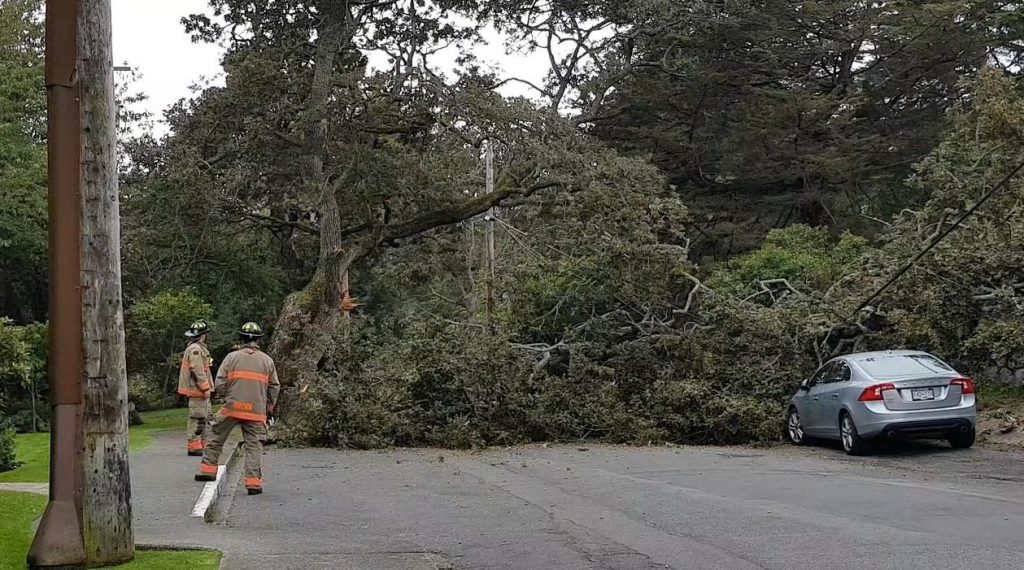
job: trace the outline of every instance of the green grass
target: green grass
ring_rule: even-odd
[[[48,481],[49,469],[49,449],[50,437],[48,433],[16,435],[16,458],[23,465],[17,469],[0,474],[0,483],[18,482],[43,483]],[[180,429],[184,431],[187,419],[188,410],[184,408],[142,413],[144,425],[129,428],[130,450],[136,452],[145,448],[153,443],[155,434],[172,429]]]
[[[129,429],[130,443],[130,450],[134,452],[140,451],[152,444],[156,433],[177,429],[181,430],[184,436],[188,415],[188,408],[173,409],[142,413],[144,424],[140,426],[134,426]]]
[[[25,557],[31,544],[34,534],[31,523],[41,514],[47,503],[47,497],[30,494],[0,491],[0,512],[4,513],[0,520],[0,534],[3,538],[0,542],[0,569],[15,569],[25,568]]]
[[[20,434],[16,436],[15,447],[16,460],[23,464],[17,469],[0,473],[0,483],[15,482],[32,482],[43,483],[48,481],[50,437],[50,433],[36,433],[34,434]]]
[[[47,501],[47,497],[30,494],[0,491],[0,510],[4,515],[0,520],[0,561],[0,570],[26,569],[25,557],[31,544],[34,534],[32,527],[34,521],[41,516]],[[221,553],[214,551],[183,551],[139,550],[133,562],[115,567],[120,569],[153,570],[216,570],[220,567]]]

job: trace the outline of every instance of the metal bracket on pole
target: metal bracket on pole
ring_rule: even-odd
[[[82,340],[81,257],[81,139],[80,94],[76,71],[78,47],[78,0],[46,0],[46,82],[48,101],[49,264],[49,344],[50,354],[49,375],[53,413],[50,459],[50,499],[27,557],[28,565],[33,568],[82,567],[86,562],[82,524],[83,449],[82,382],[84,351]]]

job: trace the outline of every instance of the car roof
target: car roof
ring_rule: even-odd
[[[841,359],[860,360],[889,356],[901,356],[920,355],[933,356],[926,352],[917,350],[888,350],[886,351],[882,351],[864,352],[845,355],[837,357]]]
[[[916,350],[890,350],[884,351],[863,352],[840,356],[833,359],[828,362],[845,361],[859,369],[870,377],[874,377],[863,367],[874,359],[898,357],[903,356],[925,356],[935,359],[944,364],[942,360],[927,352]],[[931,376],[931,373],[923,373],[921,374],[911,374],[899,375],[899,378],[909,378]],[[950,369],[950,374],[959,374],[950,365],[946,364]],[[895,379],[897,376],[888,376]]]

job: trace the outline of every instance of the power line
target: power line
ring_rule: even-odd
[[[997,184],[982,196],[977,203],[963,214],[946,229],[935,237],[924,249],[902,267],[885,283],[855,309],[848,318],[853,318],[890,287],[922,258],[960,226],[966,219],[972,215],[992,197],[1004,187],[1020,172],[1024,169],[1024,160]]]

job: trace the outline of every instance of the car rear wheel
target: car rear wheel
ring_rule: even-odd
[[[966,449],[971,447],[974,445],[976,437],[976,432],[974,428],[970,428],[967,432],[963,433],[958,432],[951,436],[948,440],[951,446],[956,449]]]
[[[789,411],[789,416],[787,424],[787,433],[790,441],[795,445],[804,445],[807,439],[799,412],[794,407]]]
[[[841,440],[844,450],[848,455],[855,456],[868,455],[872,450],[872,446],[869,442],[861,438],[851,417],[848,413],[843,412],[840,417],[840,430]]]

